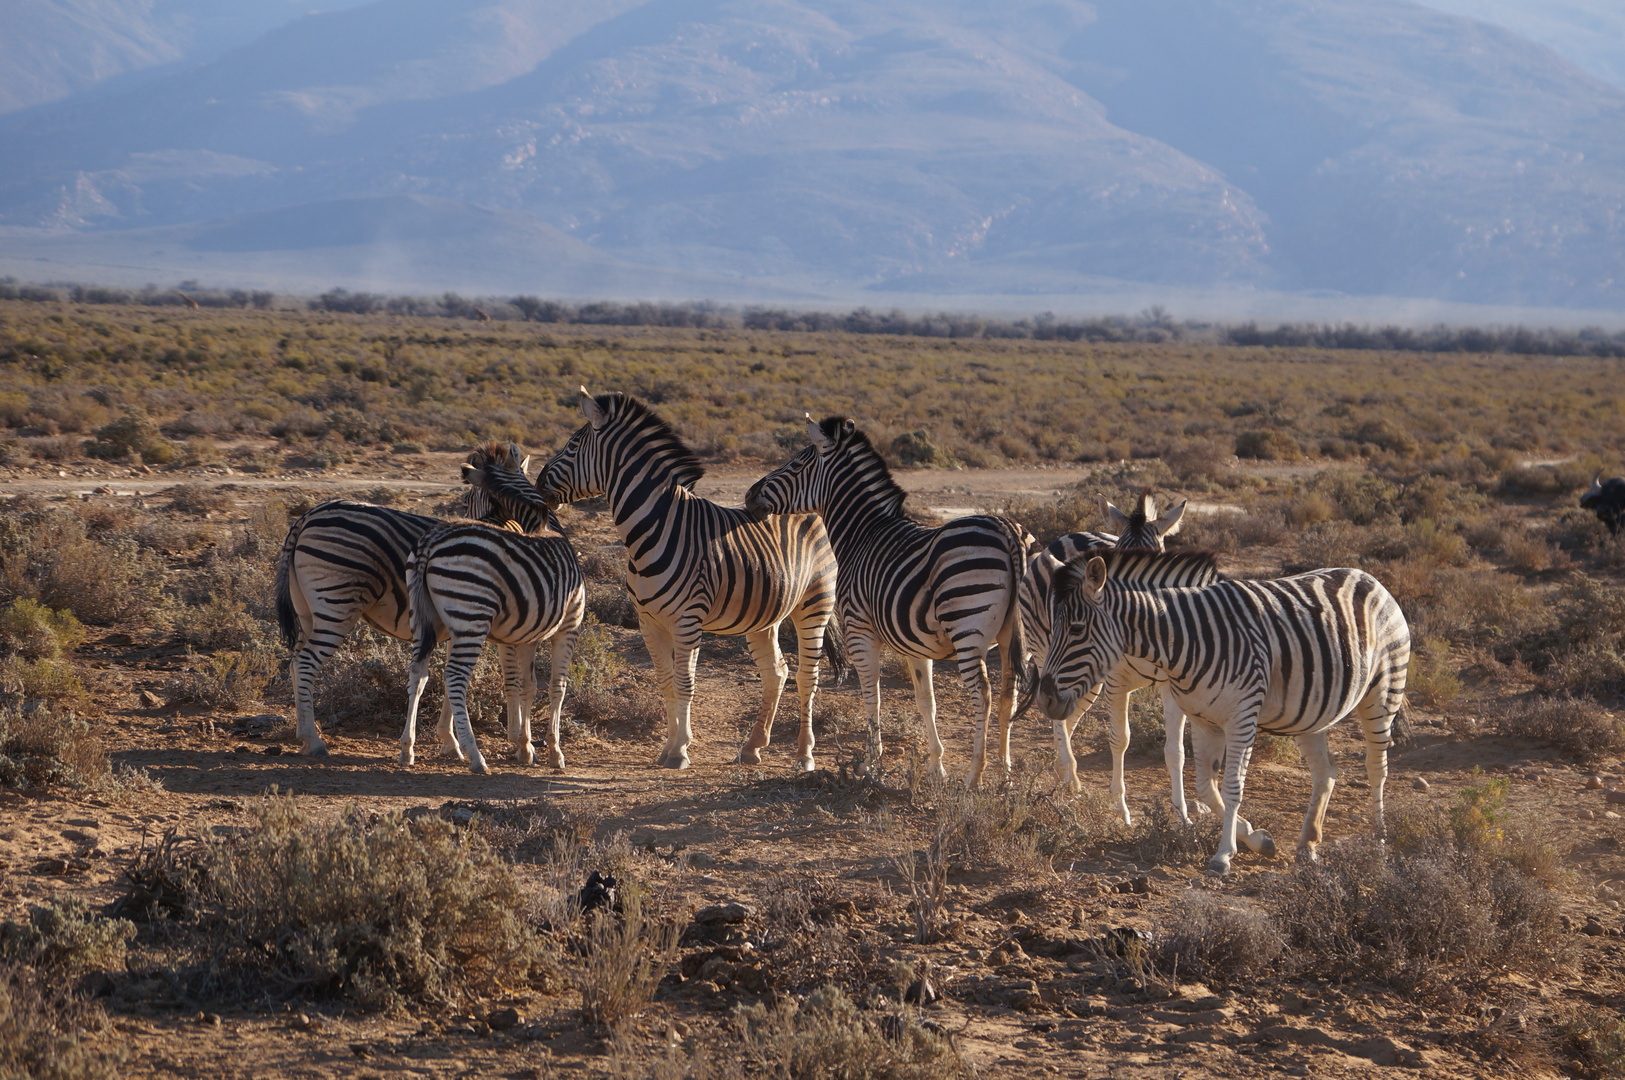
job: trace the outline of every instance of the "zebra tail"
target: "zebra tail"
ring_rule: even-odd
[[[1002,658],[1002,664],[1016,664],[1015,685],[1019,706],[1015,716],[1021,716],[1031,704],[1037,688],[1036,661],[1029,665],[1020,602],[1020,597],[1024,588],[1027,565],[1028,540],[1023,529],[1018,526],[1009,546],[1012,569],[1012,587],[1010,617],[1013,621],[1008,653]]]
[[[1390,748],[1397,748],[1411,741],[1415,733],[1409,721],[1407,703],[1402,701],[1400,707],[1396,712],[1390,735]]]
[[[823,658],[828,661],[831,671],[830,687],[839,686],[850,673],[844,637],[844,628],[837,610],[832,610],[825,631],[823,641]]]
[[[418,663],[427,659],[433,652],[438,640],[436,618],[428,587],[428,575],[422,572],[423,567],[415,551],[409,560],[407,568],[411,629],[413,636],[413,662]]]
[[[290,526],[281,550],[273,586],[274,603],[281,636],[287,648],[291,651],[299,647],[302,636],[302,628],[291,595],[291,565],[303,519]]]

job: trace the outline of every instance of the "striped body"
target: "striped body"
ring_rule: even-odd
[[[799,714],[797,767],[813,769],[812,704],[835,596],[836,561],[823,525],[814,515],[779,515],[762,520],[694,495],[691,489],[704,470],[669,425],[635,399],[616,393],[594,398],[583,390],[582,409],[588,421],[543,468],[535,487],[552,505],[602,495],[609,500],[615,526],[628,548],[628,585],[661,687],[667,714],[667,737],[656,764],[672,768],[688,767],[696,661],[702,632],[745,637],[762,674],[764,695],[756,724],[738,758],[755,764],[770,740],[772,721],[789,672],[778,646],[778,625],[790,618],[797,633]]]
[[[551,766],[563,768],[559,726],[568,670],[585,612],[584,578],[570,542],[556,531],[528,534],[471,523],[446,523],[428,533],[415,548],[407,571],[414,645],[407,724],[401,739],[401,765],[412,765],[417,707],[428,678],[427,661],[439,639],[450,640],[444,679],[456,744],[474,772],[488,771],[475,740],[466,705],[470,676],[488,638],[499,643],[507,702],[508,733],[521,765],[534,761],[529,714],[535,697],[534,656],[539,643],[551,640],[548,752]]]
[[[1299,840],[1299,857],[1314,858],[1335,773],[1326,744],[1326,731],[1346,715],[1357,715],[1365,735],[1374,829],[1382,836],[1382,795],[1394,720],[1402,701],[1410,650],[1409,628],[1397,604],[1374,577],[1355,569],[1330,569],[1269,581],[1220,581],[1204,587],[1151,588],[1125,583],[1148,564],[1211,560],[1207,553],[1154,554],[1116,552],[1081,557],[1056,570],[1051,596],[1053,635],[1042,672],[1038,703],[1053,718],[1069,715],[1082,696],[1086,708],[1103,679],[1126,660],[1155,664],[1166,673],[1177,703],[1195,722],[1223,735],[1224,819],[1220,847],[1209,868],[1224,874],[1235,851],[1237,817],[1253,741],[1257,730],[1296,738],[1313,777],[1314,792]]]
[[[930,768],[945,775],[931,680],[932,661],[953,658],[963,681],[976,693],[976,738],[969,783],[978,781],[986,756],[987,725],[992,699],[985,658],[996,643],[1003,651],[999,712],[1001,761],[1009,769],[1009,722],[1014,709],[1015,679],[1022,650],[1018,595],[1030,536],[1018,523],[995,516],[969,516],[933,529],[914,523],[901,512],[903,496],[878,453],[849,419],[833,418],[807,425],[812,444],[751,487],[745,508],[756,514],[818,512],[826,522],[839,564],[840,613],[870,719],[870,761],[877,767],[881,750],[879,680],[882,648],[890,648],[908,661],[930,746]]]
[[[281,634],[294,656],[291,663],[298,732],[305,752],[317,757],[328,753],[313,715],[314,680],[321,667],[361,620],[390,636],[405,640],[411,636],[405,565],[415,545],[443,520],[360,502],[333,501],[310,510],[291,525],[281,551],[273,590]],[[528,506],[512,512],[476,498],[472,488],[464,507],[468,517],[503,522],[516,512],[529,529],[540,527]],[[492,448],[477,449],[470,460],[482,459]]]

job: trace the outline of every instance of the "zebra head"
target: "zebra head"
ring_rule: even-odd
[[[782,466],[758,480],[747,493],[744,507],[759,519],[769,514],[820,513],[827,518],[852,512],[855,507],[879,508],[884,512],[899,512],[905,494],[892,478],[883,458],[851,418],[832,416],[816,422],[809,415],[806,420],[810,444]]]
[[[1159,517],[1153,496],[1148,488],[1141,490],[1132,513],[1126,514],[1107,500],[1103,494],[1097,493],[1097,499],[1102,513],[1107,519],[1111,530],[1118,534],[1117,549],[1165,551],[1165,538],[1178,531],[1187,506],[1187,502],[1182,502]]]
[[[581,409],[588,422],[576,431],[540,471],[535,486],[544,499],[552,506],[605,495],[615,502],[617,490],[651,485],[663,489],[673,484],[690,487],[705,474],[703,466],[672,427],[639,400],[619,392],[595,396],[581,386]]]
[[[1092,705],[1107,675],[1122,661],[1124,647],[1121,626],[1104,608],[1107,562],[1098,555],[1084,554],[1064,564],[1046,552],[1040,554],[1052,571],[1050,598],[1051,633],[1048,651],[1042,667],[1037,699],[1042,711],[1052,719],[1063,720],[1076,710],[1079,697],[1086,695],[1085,708]]]
[[[516,471],[523,477],[531,461],[516,444],[493,441],[477,447],[470,453],[461,468],[464,483],[470,486],[464,494],[464,516],[477,521],[487,520],[500,506],[493,498],[490,486],[480,482],[484,475]]]
[[[759,520],[773,514],[815,513],[821,509],[825,496],[823,453],[834,448],[835,438],[855,432],[855,422],[849,419],[829,418],[821,424],[806,414],[809,445],[796,453],[785,464],[763,476],[746,492],[744,508]]]
[[[468,516],[492,523],[499,523],[533,534],[549,529],[560,534],[564,532],[552,506],[535,490],[526,472],[531,459],[527,456],[522,457],[519,448],[513,444],[489,443],[473,451],[462,467],[463,482],[471,487],[467,495]]]

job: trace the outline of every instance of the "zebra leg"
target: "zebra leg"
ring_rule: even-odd
[[[640,609],[638,615],[641,632],[648,650],[662,696],[667,723],[666,738],[655,764],[659,767],[666,767],[675,747],[677,739],[677,696],[673,666],[673,645],[671,637],[664,626]]]
[[[1176,817],[1185,824],[1190,822],[1183,785],[1185,717],[1182,708],[1178,705],[1168,684],[1164,683],[1161,687],[1164,710],[1165,736],[1165,763],[1169,774],[1171,786],[1171,800]]]
[[[1317,848],[1322,840],[1326,812],[1335,784],[1337,770],[1329,750],[1326,731],[1297,736],[1296,740],[1301,754],[1311,773],[1312,793],[1309,807],[1304,820],[1296,853],[1298,862],[1313,862],[1318,859]]]
[[[580,629],[579,625],[561,630],[552,640],[548,701],[549,715],[546,745],[548,766],[555,769],[564,769],[565,763],[561,741],[561,721],[563,704],[568,684],[568,674]]]
[[[695,684],[700,632],[697,622],[679,628],[680,633],[674,636],[673,670],[675,690],[677,694],[676,713],[676,742],[665,763],[666,768],[685,769],[690,766],[689,746],[692,741],[691,713]]]
[[[531,765],[535,759],[534,747],[531,736],[529,716],[535,692],[534,669],[535,643],[499,646],[504,674],[504,684],[509,743],[514,747],[516,759],[520,765]]]
[[[415,737],[417,718],[422,696],[428,681],[428,657],[421,661],[415,661],[410,665],[408,685],[408,705],[406,721],[400,740],[401,749],[399,757],[399,765],[410,766],[415,763]]]
[[[303,643],[291,662],[291,675],[295,690],[297,733],[302,745],[302,752],[313,757],[327,756],[328,751],[314,718],[313,694],[315,678],[321,667],[354,628],[362,613],[358,607],[343,618],[335,619],[326,614],[299,612],[303,628]]]
[[[1397,689],[1391,684],[1373,686],[1362,699],[1356,710],[1365,737],[1367,778],[1370,785],[1373,837],[1380,842],[1385,839],[1384,792],[1388,772],[1387,751],[1392,742],[1392,727],[1403,697],[1403,685]]]
[[[857,769],[859,776],[879,771],[883,750],[881,732],[880,656],[875,642],[862,626],[850,617],[847,621],[849,654],[851,664],[858,677],[861,698],[868,717],[868,736],[864,759]]]
[[[738,756],[738,762],[746,764],[758,764],[761,759],[760,751],[770,744],[772,726],[784,686],[788,680],[789,670],[778,646],[778,623],[745,635],[747,643],[761,672],[763,697],[757,721]]]
[[[450,700],[443,696],[437,729],[439,756],[445,758],[452,758],[458,761],[466,760],[453,730],[453,718]]]
[[[965,780],[967,787],[977,787],[985,765],[988,723],[992,709],[991,686],[987,673],[985,659],[982,655],[972,654],[968,657],[961,655],[959,662],[961,680],[972,688],[975,694],[974,714],[975,718],[975,731],[971,766]]]
[[[1064,720],[1053,721],[1053,728],[1056,744],[1057,761],[1056,765],[1059,781],[1075,792],[1081,791],[1081,784],[1077,772],[1077,761],[1072,749],[1072,735],[1085,710],[1080,707]]]
[[[1217,781],[1223,770],[1224,748],[1222,732],[1197,722],[1191,722],[1192,754],[1195,763],[1197,804],[1198,812],[1223,814],[1224,808]],[[1256,829],[1237,813],[1237,838],[1253,852],[1272,859],[1277,854],[1277,847],[1272,837],[1264,830]]]
[[[944,748],[936,723],[936,707],[933,678],[933,661],[928,658],[909,658],[909,669],[915,692],[916,704],[926,735],[928,747],[928,773],[940,779],[947,777],[943,759]]]
[[[1129,742],[1128,706],[1131,692],[1108,684],[1109,746],[1112,757],[1112,773],[1110,790],[1111,800],[1116,806],[1125,826],[1131,826],[1133,822],[1126,800],[1125,757]]]
[[[1247,715],[1231,722],[1225,730],[1225,782],[1219,848],[1208,864],[1208,872],[1220,876],[1227,875],[1237,850],[1237,828],[1247,768],[1250,762],[1254,734],[1256,730],[1256,715]]]
[[[482,774],[489,772],[489,768],[477,744],[466,705],[468,689],[473,669],[483,649],[485,634],[482,629],[478,636],[465,640],[453,640],[446,665],[444,678],[446,696],[451,708],[454,734],[468,760],[471,771]]]
[[[798,646],[798,664],[796,672],[796,683],[799,702],[798,715],[798,746],[796,764],[797,770],[810,772],[815,768],[813,751],[815,743],[812,719],[813,701],[818,689],[818,680],[828,616],[826,611],[809,617],[804,610],[795,614]]]

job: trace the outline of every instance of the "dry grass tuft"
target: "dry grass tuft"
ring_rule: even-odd
[[[1234,982],[1262,973],[1281,953],[1285,943],[1269,916],[1242,902],[1224,900],[1202,890],[1189,890],[1179,898],[1155,936],[1157,965],[1162,971],[1211,982]]]
[[[39,705],[29,710],[12,707],[0,709],[0,786],[33,789],[59,787],[87,790],[106,785],[113,778],[104,745],[89,723],[69,713],[60,713],[48,706]]]
[[[862,1012],[839,987],[827,985],[816,989],[802,1002],[785,1001],[772,1008],[760,1004],[736,1009],[734,1018],[756,1073],[785,1080],[933,1080],[971,1076],[973,1070],[960,1058],[947,1034],[929,1029],[910,1012]]]
[[[571,967],[569,976],[580,995],[583,1019],[589,1024],[613,1028],[639,1015],[652,999],[659,982],[676,956],[680,930],[675,924],[655,921],[644,910],[645,893],[640,885],[620,879],[620,911],[599,910],[586,917],[588,924],[580,942],[585,955]]]
[[[1605,752],[1625,749],[1625,723],[1594,701],[1565,695],[1506,703],[1497,710],[1496,722],[1498,730],[1504,735],[1545,740],[1567,752],[1586,758],[1593,758]]]

